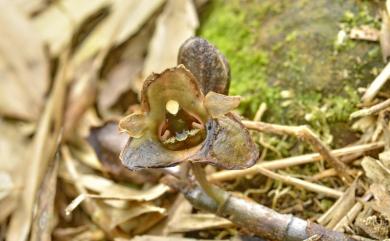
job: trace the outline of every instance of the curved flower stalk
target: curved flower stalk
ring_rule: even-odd
[[[152,168],[167,167],[188,161],[195,163],[208,163],[224,169],[241,169],[253,166],[258,157],[259,153],[248,132],[241,122],[231,111],[239,105],[240,98],[235,96],[228,96],[209,91],[205,96],[202,92],[197,80],[190,71],[182,65],[168,69],[159,74],[153,74],[145,80],[141,95],[141,112],[132,114],[122,119],[119,124],[120,130],[128,133],[130,137],[128,143],[122,151],[120,157],[123,163],[128,169],[133,170],[144,168]]]

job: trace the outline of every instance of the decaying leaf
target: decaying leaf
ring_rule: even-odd
[[[192,1],[188,0],[168,0],[164,8],[163,13],[158,17],[156,29],[150,44],[148,54],[146,58],[143,73],[143,78],[154,72],[162,72],[164,69],[176,66],[178,53],[180,47],[184,41],[195,34],[195,31],[199,24],[196,11]]]
[[[187,232],[203,230],[207,229],[222,228],[232,227],[233,225],[229,220],[213,215],[215,214],[198,213],[196,214],[191,214],[183,215],[176,221],[178,222],[173,222],[169,223],[169,231],[173,233],[176,232]]]
[[[0,38],[0,115],[30,120],[36,120],[41,112],[44,102],[45,95],[49,84],[48,76],[49,72],[47,60],[45,56],[42,42],[33,29],[31,24],[26,17],[18,11],[11,1],[0,0],[0,35],[5,37]]]
[[[374,201],[373,205],[371,205],[372,208],[388,218],[390,221],[390,189],[386,188],[386,186],[381,184],[375,183],[370,186],[370,191],[373,193],[374,197]]]
[[[125,209],[112,208],[110,212],[109,211],[111,218],[111,222],[110,227],[113,228],[130,220],[138,217],[144,214],[153,213],[158,213],[162,215],[164,215],[166,211],[164,208],[157,207],[153,205],[145,203],[139,203],[137,204],[132,204],[129,208]]]
[[[30,142],[25,138],[25,134],[21,131],[19,125],[18,125],[2,120],[0,123],[0,133],[1,131],[0,140],[0,175],[2,180],[0,186],[1,191],[0,205],[0,223],[10,214],[17,204],[21,189],[17,188],[22,186],[25,178],[26,169],[27,153],[29,153],[30,147]]]
[[[364,169],[366,176],[367,176],[375,183],[381,183],[385,185],[390,185],[390,171],[382,165],[381,165],[379,160],[377,160],[371,157],[365,156],[361,164]]]
[[[102,9],[111,5],[113,1],[111,0],[61,0],[54,3],[33,19],[34,26],[42,38],[49,46],[50,52],[55,56],[57,56],[71,40],[74,33],[86,19]]]
[[[137,236],[134,238],[130,240],[120,239],[122,238],[115,239],[115,241],[201,241],[199,240],[206,241],[212,241],[212,240],[200,239],[187,238],[171,237],[163,237],[147,235],[142,235],[144,236]],[[218,241],[214,239],[213,240],[214,241]],[[219,240],[222,241],[224,240]],[[227,241],[226,239],[225,241]]]
[[[116,22],[118,18],[122,18],[122,14],[126,16],[123,25],[123,27],[113,41],[114,46],[121,43],[137,32],[139,29],[151,15],[161,7],[165,0],[145,0],[135,1],[119,0],[114,2],[111,10],[111,14],[89,35],[81,45],[74,57],[74,64],[77,66],[95,55],[99,50],[104,48],[111,40],[112,24]],[[130,12],[126,11],[130,8]]]
[[[81,184],[87,188],[96,192],[100,193],[102,197],[114,199],[126,200],[143,201],[149,201],[155,199],[159,197],[169,190],[169,187],[163,184],[160,184],[146,190],[139,190],[128,187],[118,184],[117,184],[110,180],[102,177],[91,175],[83,175],[79,180]]]
[[[13,181],[12,180],[8,172],[0,171],[0,200],[1,200],[8,196],[11,192],[14,187]]]
[[[57,177],[58,171],[59,159],[57,158],[49,167],[43,181],[39,192],[39,196],[37,200],[37,210],[36,214],[33,218],[33,221],[31,231],[31,236],[30,241],[51,241],[51,235],[55,224],[54,213],[55,213],[54,209],[55,197],[57,189]]]

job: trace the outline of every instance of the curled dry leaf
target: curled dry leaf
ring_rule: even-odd
[[[48,75],[49,74],[47,60],[45,56],[42,43],[27,18],[20,13],[13,4],[8,1],[0,0],[0,35],[2,36],[0,40],[0,115],[4,115],[16,118],[31,120],[37,119],[42,109],[46,92],[49,84]]]
[[[251,139],[248,131],[236,117],[229,113],[213,119],[209,112],[218,113],[206,107],[216,108],[217,104],[204,105],[206,101],[195,77],[183,65],[177,67],[168,69],[160,74],[153,74],[145,80],[141,96],[142,114],[145,120],[140,123],[138,118],[125,117],[121,126],[128,128],[122,130],[137,135],[131,137],[122,152],[120,157],[124,165],[131,170],[154,167],[169,167],[184,161],[203,162],[210,163],[225,169],[237,169],[249,167],[255,163],[259,153],[256,146]],[[219,103],[224,113],[233,106],[228,103]],[[179,110],[175,111],[167,105],[171,101],[176,102]],[[217,101],[221,98],[209,98],[207,102]],[[137,123],[124,123],[128,120],[136,120]],[[138,135],[140,129],[144,130],[143,136]],[[141,113],[134,113],[135,117]]]

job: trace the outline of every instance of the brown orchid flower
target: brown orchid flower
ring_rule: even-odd
[[[191,162],[193,174],[206,193],[220,204],[224,204],[225,196],[208,183],[204,170],[200,164],[208,163],[224,169],[242,169],[252,166],[258,158],[259,153],[247,130],[236,116],[231,111],[239,105],[240,98],[236,96],[227,96],[230,79],[230,71],[228,63],[222,54],[212,45],[205,40],[197,37],[193,37],[184,42],[180,49],[178,59],[179,66],[168,69],[159,74],[153,74],[145,80],[141,94],[141,112],[132,114],[122,119],[119,124],[120,129],[131,136],[120,156],[123,164],[130,170],[145,168],[169,167],[184,162]]]
[[[210,91],[204,96],[196,79],[183,65],[165,70],[160,74],[153,74],[145,80],[141,95],[141,113],[134,113],[122,119],[119,124],[120,129],[128,133],[131,137],[122,152],[120,157],[124,165],[131,170],[146,168],[169,167],[186,161],[210,163],[224,169],[242,169],[253,165],[258,157],[258,151],[247,130],[236,116],[229,112],[239,105],[240,97],[232,96],[227,96]]]

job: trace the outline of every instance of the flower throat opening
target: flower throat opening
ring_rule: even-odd
[[[167,102],[165,116],[165,120],[160,125],[158,132],[158,136],[161,142],[167,149],[175,151],[183,150],[188,149],[197,145],[201,143],[204,139],[206,135],[206,132],[204,124],[200,118],[193,114],[185,110],[179,106],[178,102],[171,100]]]

